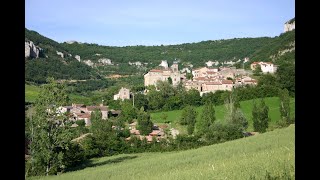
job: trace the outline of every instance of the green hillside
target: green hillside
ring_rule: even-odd
[[[198,66],[204,66],[206,61],[211,60],[225,61],[243,59],[244,57],[248,57],[266,44],[270,43],[274,38],[263,37],[259,38],[238,38],[223,40],[204,41],[195,43],[187,43],[178,45],[156,46],[132,46],[120,47],[100,46],[96,44],[80,44],[76,43],[70,44],[64,43],[63,46],[71,52],[79,54],[84,58],[97,59],[101,57],[107,57],[118,63],[133,61],[137,61],[153,63],[153,66],[157,66],[163,59],[169,60],[169,63],[175,59],[179,59],[183,62],[190,62],[197,67]],[[96,52],[102,55],[100,56],[95,56]]]
[[[168,115],[167,119],[165,120],[171,122],[174,127],[178,126],[178,128],[184,128],[176,124],[177,123],[181,116],[182,110],[176,110],[172,111],[152,113],[151,114],[151,120],[155,123],[162,123],[166,122],[162,118],[162,114],[164,113]],[[269,98],[264,98],[266,104],[269,108],[269,116],[271,119],[269,126],[271,128],[276,125],[277,120],[281,119],[280,118],[279,104],[279,100],[278,97],[267,97]],[[244,101],[240,102],[242,112],[243,112],[249,123],[248,131],[253,131],[252,112],[253,105],[252,100],[246,100],[248,101]],[[222,121],[224,120],[225,112],[225,108],[224,104],[219,106],[215,106],[215,112],[217,121]],[[294,115],[295,111],[295,99],[292,98],[290,102],[291,104],[291,115]],[[198,112],[197,121],[200,119],[203,107],[204,106],[201,106],[196,108],[197,112]],[[254,100],[259,101],[259,98]]]
[[[250,58],[250,62],[246,64],[247,69],[251,61],[268,61],[280,59],[279,51],[291,49],[294,47],[295,35],[295,31],[287,32],[275,37],[243,38],[239,38],[215,40],[211,40],[193,43],[186,43],[177,45],[155,46],[128,46],[124,47],[104,46],[96,44],[91,44],[85,43],[81,44],[77,43],[70,44],[64,43],[59,43],[51,39],[47,38],[32,30],[25,29],[25,39],[33,41],[38,46],[45,50],[41,58],[31,61],[26,61],[26,80],[39,83],[43,83],[48,76],[52,76],[58,79],[96,79],[100,76],[104,76],[112,74],[127,74],[125,75],[138,74],[142,75],[149,69],[156,67],[163,60],[168,60],[170,66],[173,60],[180,60],[180,67],[187,63],[193,64],[194,68],[204,66],[206,61],[233,61],[242,60],[246,57]],[[95,63],[101,58],[110,58],[115,65],[103,66],[92,68],[78,61],[73,57],[76,55],[80,55],[82,60],[90,60]],[[286,61],[294,62],[295,54],[295,50],[284,54]],[[135,62],[136,60],[147,64],[142,67],[130,66],[127,62]],[[62,52],[65,58],[63,59],[55,53],[57,51]],[[240,62],[236,66],[240,67]],[[68,57],[70,53],[72,57]]]
[[[41,177],[39,178],[33,177],[29,179],[57,179],[61,180],[78,179],[84,180],[89,179],[157,179],[175,180],[178,179],[234,179],[244,180],[251,179],[295,179],[295,125],[282,129],[277,129],[273,131],[249,137],[223,143],[190,150],[175,152],[156,153],[126,154],[96,159],[92,159],[86,166],[80,167],[78,171],[68,172],[57,176]]]

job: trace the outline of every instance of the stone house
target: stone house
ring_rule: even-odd
[[[121,99],[122,101],[126,99],[130,99],[130,90],[126,88],[122,87],[119,91],[119,93],[115,95],[114,96],[114,100],[116,100]]]
[[[260,66],[261,67],[261,71],[264,73],[275,73],[277,68],[276,69],[276,65],[275,67],[274,64],[270,62],[253,62],[250,66],[251,69],[254,70],[258,67],[256,66]]]
[[[147,86],[152,85],[156,86],[157,82],[160,81],[168,81],[169,76],[172,80],[172,84],[173,86],[177,86],[179,83],[185,79],[185,75],[179,72],[177,63],[173,63],[173,65],[169,68],[162,67],[161,69],[153,69],[144,75],[144,85]]]

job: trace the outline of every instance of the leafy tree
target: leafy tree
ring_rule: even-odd
[[[68,101],[68,97],[66,93],[64,84],[56,83],[53,78],[47,78],[48,84],[42,86],[41,90],[35,105],[35,114],[30,120],[30,138],[30,153],[31,157],[29,170],[30,175],[46,175],[55,174],[66,169],[68,165],[73,163],[65,161],[65,153],[71,146],[72,135],[70,129],[71,123],[67,122],[68,118],[66,114],[64,114],[59,111],[59,107],[66,105]]]
[[[91,124],[90,130],[92,134],[92,136],[88,139],[92,141],[91,144],[91,149],[96,149],[95,151],[97,156],[103,156],[111,154],[113,154],[109,151],[112,149],[112,145],[116,139],[115,135],[112,131],[112,124],[110,121],[102,119],[102,114],[100,110],[96,110],[92,112],[91,113],[91,118],[90,116]],[[88,150],[87,148],[86,151]]]
[[[184,96],[183,100],[185,107],[186,105],[197,106],[201,105],[201,97],[199,91],[195,89],[192,89],[190,90],[185,93],[185,98]]]
[[[258,105],[254,102],[253,110],[252,111],[253,121],[254,131],[261,132],[261,133],[266,132],[266,131],[268,127],[268,122],[270,121],[269,114],[268,116],[269,109],[267,105],[265,103],[263,99],[262,98],[259,105]]]
[[[260,65],[257,65],[255,69],[253,71],[253,75],[257,76],[261,75],[262,72],[261,67]]]
[[[228,98],[226,99],[225,103],[226,109],[226,113],[225,118],[227,123],[232,124],[237,126],[239,130],[244,131],[246,130],[248,126],[248,122],[241,110],[238,106],[236,102],[234,94],[230,94]]]
[[[145,95],[138,93],[134,95],[134,103],[136,108],[139,109],[142,107],[146,110],[148,110],[149,106],[148,108],[148,101]]]
[[[144,111],[142,107],[138,113],[138,125],[137,129],[140,130],[140,134],[145,135],[147,135],[152,132],[153,123],[152,122],[150,118],[150,114]]]
[[[186,73],[186,77],[188,80],[192,80],[193,76],[192,73]]]
[[[193,106],[185,106],[187,107],[183,108],[182,113],[180,120],[180,124],[183,125],[187,125],[187,130],[188,134],[192,134],[194,130],[195,122],[196,122],[197,112]]]
[[[276,84],[276,76],[275,76],[272,74],[267,73],[269,74],[264,74],[259,77],[258,85],[256,86],[275,86]]]
[[[132,123],[133,119],[136,119],[137,117],[137,112],[136,108],[133,107],[131,103],[127,101],[123,101],[121,105],[121,108],[122,112],[121,110],[120,118],[124,121],[129,122],[127,123]]]
[[[215,116],[215,112],[214,107],[212,103],[206,103],[204,106],[201,116],[201,118],[196,122],[196,126],[199,133],[200,134],[204,134],[208,132],[210,126],[213,125],[214,122],[216,118]]]
[[[280,65],[279,66],[276,73],[277,77],[277,81],[280,86],[281,89],[286,89],[293,95],[295,92],[295,65],[292,63],[284,63]]]
[[[290,98],[289,93],[287,89],[284,89],[279,91],[280,108],[280,113],[282,120],[286,122],[286,124],[290,124],[291,123],[290,118]]]

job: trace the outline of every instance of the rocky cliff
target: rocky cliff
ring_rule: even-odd
[[[35,44],[31,41],[27,42],[25,42],[25,57],[38,58],[40,53],[43,50],[39,47],[34,45]]]
[[[291,30],[295,29],[295,18],[292,19],[288,21],[284,24],[284,32],[293,31]]]

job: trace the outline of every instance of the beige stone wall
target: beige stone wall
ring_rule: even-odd
[[[102,115],[102,119],[108,119],[108,111],[101,111]]]
[[[123,100],[126,99],[130,99],[130,90],[125,88],[121,88],[119,92],[119,98]]]
[[[156,85],[156,83],[158,80],[163,81],[163,77],[161,73],[157,73],[149,72],[148,73],[144,75],[144,85],[147,86],[152,85]]]

